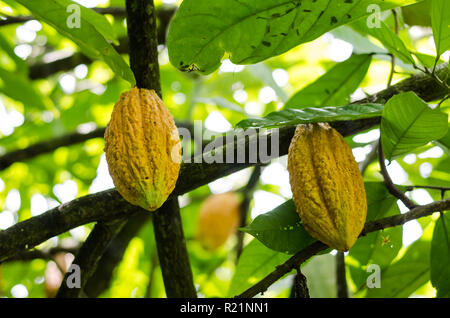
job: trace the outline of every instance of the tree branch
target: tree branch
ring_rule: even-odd
[[[345,256],[344,252],[340,251],[338,251],[335,257],[336,259],[336,270],[337,294],[337,298],[348,298],[348,291],[346,277]]]
[[[383,177],[385,185],[389,192],[394,196],[402,201],[405,205],[407,208],[411,209],[417,206],[402,192],[396,187],[389,175],[386,168],[385,163],[385,159],[382,147],[381,140],[381,138],[378,144],[378,156],[381,173]]]
[[[152,214],[150,213],[138,213],[129,217],[127,222],[116,236],[114,237],[99,261],[96,270],[88,281],[85,286],[84,291],[88,297],[95,298],[97,297],[109,287],[115,269],[122,259],[126,249],[128,247],[129,243],[138,233],[141,229],[151,218]]]
[[[261,174],[261,166],[257,165],[254,168],[248,182],[246,186],[243,190],[244,197],[241,203],[240,208],[240,222],[239,227],[245,227],[247,222],[250,204],[253,196],[254,189],[257,184]],[[236,236],[237,234],[236,255],[236,264],[243,250],[243,244],[245,232],[237,230]]]
[[[71,263],[78,265],[80,270],[79,274],[81,285],[79,288],[71,287],[66,283],[72,274],[70,271],[66,272],[59,289],[56,298],[78,298],[85,285],[94,272],[101,257],[112,239],[120,230],[125,223],[123,219],[119,219],[112,222],[101,222],[97,223],[80,249],[73,262]]]
[[[299,267],[304,262],[311,257],[328,248],[328,246],[318,240],[305,248],[290,258],[284,263],[280,265],[272,272],[260,281],[236,297],[241,298],[250,298],[265,291],[275,282],[294,269]],[[364,236],[369,233],[391,227],[402,225],[407,222],[413,220],[430,215],[435,212],[444,211],[450,209],[450,199],[447,199],[434,202],[428,205],[418,206],[406,213],[384,218],[366,223],[366,224],[360,236]]]
[[[158,256],[164,282],[166,294],[168,298],[197,298],[197,293],[193,281],[193,277],[191,269],[184,235],[181,220],[180,211],[177,198],[176,197],[166,201],[162,207],[153,216],[153,220]]]

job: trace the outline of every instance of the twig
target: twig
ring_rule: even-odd
[[[21,23],[36,19],[36,17],[32,16],[9,16],[2,14],[3,18],[4,19],[0,19],[0,27],[3,26],[14,24]],[[103,14],[109,14],[114,16],[121,17],[125,16],[125,9],[121,7],[110,7],[106,8],[91,8],[98,13]]]
[[[378,158],[382,176],[383,176],[384,182],[389,192],[394,196],[401,200],[405,205],[407,208],[412,209],[416,207],[416,206],[407,196],[396,187],[389,175],[386,168],[384,155],[381,143],[381,139],[378,145]]]
[[[248,182],[246,186],[243,190],[244,197],[241,203],[240,208],[240,222],[239,227],[245,227],[247,222],[248,213],[254,190],[257,184],[261,174],[261,166],[257,165],[254,168]],[[238,230],[236,234],[237,234],[236,255],[236,264],[243,250],[243,244],[245,233]]]
[[[390,87],[392,83],[393,78],[395,71],[395,69],[396,59],[394,54],[391,54],[391,65],[390,72],[388,78],[387,87]],[[394,33],[398,35],[399,30],[399,26],[398,17],[397,13],[395,9],[392,9],[392,13],[394,18]]]
[[[418,188],[421,189],[427,189],[438,190],[446,192],[446,191],[450,191],[450,187],[446,187],[427,185],[412,185],[408,186],[405,186],[405,190],[408,191],[413,191],[413,190]]]
[[[337,293],[337,297],[340,298],[348,298],[348,291],[346,278],[345,257],[344,252],[338,251],[336,257],[336,271]]]
[[[63,253],[70,253],[75,255],[79,251],[79,247],[72,248],[55,247],[45,250],[40,250],[38,249],[27,251],[22,252],[16,255],[15,257],[8,259],[8,262],[19,261],[28,261],[38,259],[48,260],[52,260],[55,256],[56,254]]]
[[[297,268],[304,262],[311,257],[328,248],[329,247],[320,241],[316,241],[288,259],[286,262],[276,267],[276,269],[254,285],[242,293],[236,296],[238,298],[250,298],[264,292],[275,282],[294,269]],[[365,236],[370,233],[376,231],[391,227],[402,225],[406,222],[427,216],[433,213],[450,209],[450,199],[447,199],[434,202],[428,205],[418,206],[406,213],[384,218],[366,223],[366,224],[360,236]]]
[[[371,146],[371,149],[369,153],[367,154],[365,159],[359,163],[359,169],[361,173],[361,174],[363,177],[366,170],[368,167],[377,156],[377,150],[378,140],[369,145]]]

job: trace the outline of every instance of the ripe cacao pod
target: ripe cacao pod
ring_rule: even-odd
[[[210,250],[215,250],[226,242],[229,237],[234,233],[239,225],[240,219],[240,199],[238,194],[234,192],[226,192],[228,193],[214,194],[208,197],[201,205],[197,227],[197,233],[196,238],[204,247]]]
[[[342,251],[348,251],[357,239],[363,228],[366,219],[367,205],[364,183],[351,149],[340,133],[326,123],[304,124],[298,125],[288,151],[288,168],[295,207],[305,229],[315,238],[335,249]]]
[[[115,104],[110,120],[105,132],[105,152],[110,174],[119,193],[130,203],[151,211],[158,209],[165,201],[174,188],[178,177],[181,161],[181,145],[177,128],[170,112],[163,103],[154,90],[133,87],[132,89],[121,94],[119,101]]]

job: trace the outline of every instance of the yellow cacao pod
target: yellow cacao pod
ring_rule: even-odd
[[[121,94],[119,101],[115,104],[110,120],[105,132],[105,152],[110,174],[119,193],[130,203],[151,211],[158,209],[165,201],[174,188],[178,177],[181,161],[181,145],[177,129],[171,114],[154,90],[133,87],[132,89]]]
[[[340,133],[325,123],[298,125],[290,145],[288,155],[288,168],[293,198],[297,211],[306,230],[315,238],[335,249],[342,251],[347,251],[352,247],[362,230],[366,219],[367,205],[364,183],[351,149]]]
[[[226,192],[228,193],[214,194],[208,197],[201,205],[197,227],[197,233],[196,238],[204,247],[210,250],[215,250],[226,242],[229,237],[234,233],[239,225],[240,219],[240,199],[238,194],[234,192]]]

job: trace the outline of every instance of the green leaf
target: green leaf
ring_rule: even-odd
[[[246,69],[254,76],[273,89],[282,102],[286,102],[288,99],[288,97],[281,87],[276,83],[273,77],[272,73],[272,69],[265,64],[263,63],[259,63],[257,64],[248,66]]]
[[[369,68],[373,56],[369,54],[363,54],[361,55],[355,55],[343,62],[337,64],[327,72],[315,81],[298,92],[288,100],[284,108],[295,108],[333,106],[341,106],[349,103],[351,94],[357,89],[364,78]]]
[[[104,17],[100,18],[96,13],[80,5],[68,0],[48,0],[32,1],[18,0],[18,2],[28,9],[35,16],[55,28],[58,32],[67,37],[79,45],[82,50],[93,59],[100,58],[104,60],[116,74],[134,85],[135,81],[134,76],[130,68],[120,55],[104,37],[111,38],[111,33],[105,23],[110,23],[103,21]],[[76,12],[70,11],[69,4],[80,9],[80,13],[77,17]],[[80,25],[69,23],[72,17],[75,22],[78,17]]]
[[[199,103],[207,104],[216,105],[222,108],[248,115],[242,107],[235,103],[231,102],[224,98],[219,96],[215,96],[217,97],[208,97],[210,98],[205,97],[197,98],[195,101]]]
[[[306,123],[327,122],[352,120],[377,117],[381,116],[383,105],[377,104],[351,104],[346,106],[336,107],[327,107],[317,108],[311,107],[300,109],[286,109],[276,112],[272,112],[264,118],[248,119],[241,121],[236,126],[244,129],[250,127],[257,128],[270,128]]]
[[[51,109],[51,101],[43,96],[36,90],[34,88],[30,81],[24,75],[18,74],[11,76],[11,72],[0,67],[0,91],[11,98],[24,104],[25,109],[30,108],[35,108],[40,110]]]
[[[307,278],[307,285],[309,292],[311,298],[336,298],[336,277],[335,273],[336,269],[336,257],[330,253],[322,255],[318,255],[310,259],[306,264],[302,265],[301,270],[302,274]]]
[[[14,51],[14,46],[4,35],[0,33],[0,49],[2,49],[14,62],[16,67],[16,71],[20,73],[26,73],[27,67],[28,69],[26,62],[16,55]]]
[[[380,21],[380,27],[368,28],[366,21],[358,21],[352,24],[353,27],[372,36],[381,42],[385,48],[396,56],[400,59],[405,63],[410,64],[414,64],[415,62],[409,51],[403,42],[398,35],[394,33],[391,29],[384,21]]]
[[[432,0],[427,0],[408,6],[402,7],[402,12],[403,18],[406,23],[411,26],[416,25],[428,27],[432,26],[431,25],[431,19],[430,15]]]
[[[229,288],[228,295],[230,297],[240,294],[274,270],[279,265],[286,261],[289,257],[288,255],[274,251],[266,247],[256,239],[254,239],[245,247],[241,255]]]
[[[435,224],[431,245],[430,264],[430,274],[432,286],[437,289],[437,297],[450,297],[450,227],[449,229],[450,221],[450,213],[442,214]]]
[[[220,64],[220,60],[226,52],[230,55],[231,62],[238,64],[253,64],[283,53],[300,44],[308,42],[339,26],[369,15],[373,12],[367,9],[371,5],[377,5],[381,10],[385,10],[418,2],[418,0],[371,0],[349,1],[304,0],[300,1],[282,0],[267,0],[263,1],[247,0],[215,0],[212,5],[211,0],[184,0],[172,22],[169,30],[168,41],[169,58],[172,64],[182,70],[196,69],[205,74],[213,72]]]
[[[429,260],[430,246],[429,241],[419,240],[409,246],[402,258],[389,266],[381,272],[381,284],[380,288],[375,288],[367,289],[366,297],[373,298],[404,298],[409,296],[420,287],[429,281],[430,276],[429,269]],[[369,276],[370,272],[366,274]]]
[[[396,227],[370,233],[366,236],[359,238],[349,252],[348,256],[358,263],[349,262],[349,271],[353,281],[359,290],[365,287],[367,276],[366,268],[371,264],[378,264],[382,270],[389,266],[400,250],[402,246],[402,227]],[[367,221],[370,221],[393,215],[400,214],[397,204],[397,198],[391,195],[388,191],[383,182],[366,182],[365,186],[368,203]]]
[[[447,0],[432,0],[432,8],[431,12],[432,22],[433,36],[435,41],[436,49],[438,56],[442,55],[444,52],[450,48],[450,2]]]
[[[385,106],[383,111],[381,125],[381,140],[385,156],[390,161],[399,156],[403,155],[420,146],[427,144],[428,142],[442,138],[448,132],[448,115],[444,113],[439,109],[432,109],[421,99],[414,92],[407,92],[395,96],[388,101]]]
[[[438,140],[435,141],[435,143],[441,147],[445,151],[450,155],[450,125],[446,135]]]
[[[281,252],[289,254],[294,254],[309,245],[315,241],[303,227],[300,219],[296,211],[296,208],[292,200],[287,201],[273,210],[267,213],[259,215],[246,227],[242,229],[242,230],[256,238],[269,248]]]

